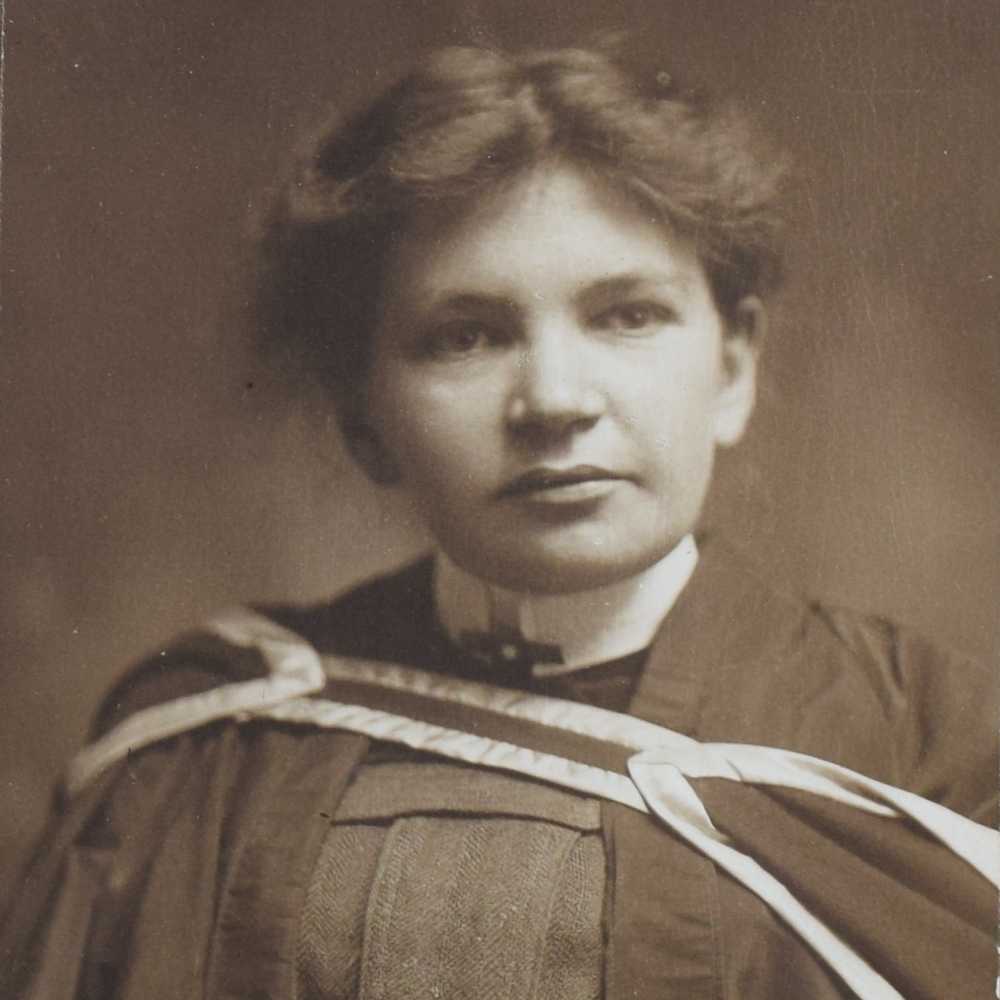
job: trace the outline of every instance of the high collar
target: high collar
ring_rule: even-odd
[[[666,557],[636,576],[602,588],[572,594],[546,595],[520,593],[492,586],[458,568],[441,552],[436,553],[434,571],[434,596],[438,618],[451,639],[461,645],[468,634],[515,635],[530,643],[559,647],[562,663],[536,663],[533,669],[535,676],[551,676],[626,656],[648,646],[693,573],[698,561],[698,550],[692,535],[687,535]]]

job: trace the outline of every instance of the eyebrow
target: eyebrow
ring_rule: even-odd
[[[686,292],[690,285],[690,280],[682,274],[664,272],[655,274],[626,273],[596,280],[587,285],[580,293],[580,297],[599,296],[610,296],[632,292],[639,288],[667,286]]]
[[[429,300],[426,304],[432,310],[451,310],[458,311],[488,308],[486,309],[509,311],[517,308],[516,303],[508,297],[501,294],[479,293],[457,293]]]
[[[599,298],[612,297],[633,292],[638,289],[664,286],[686,292],[691,282],[685,275],[665,272],[653,274],[627,272],[622,274],[597,279],[583,286],[575,297],[578,301]],[[443,310],[459,311],[482,309],[510,312],[519,310],[518,303],[502,293],[469,293],[457,292],[427,301],[424,306],[434,311]]]

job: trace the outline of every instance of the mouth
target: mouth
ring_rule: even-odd
[[[592,499],[605,495],[614,485],[623,481],[626,477],[603,468],[590,465],[579,465],[562,469],[542,467],[530,470],[510,481],[497,492],[498,499],[525,498],[546,502],[568,502]]]

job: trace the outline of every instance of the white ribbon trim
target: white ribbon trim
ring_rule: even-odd
[[[860,1000],[904,1000],[901,994],[859,955],[803,906],[784,885],[749,856],[730,846],[725,836],[716,829],[699,798],[679,769],[671,765],[644,759],[646,755],[641,753],[629,760],[629,770],[634,782],[653,813],[685,840],[757,895],[801,937],[841,978]]]
[[[254,717],[264,717],[278,721],[316,725],[326,728],[341,729],[374,739],[388,741],[470,764],[504,770],[535,778],[594,797],[615,801],[641,812],[649,812],[641,794],[628,776],[569,759],[505,742],[365,707],[312,698],[299,698],[253,712]]]
[[[359,681],[452,703],[481,709],[591,737],[652,754],[645,761],[671,764],[689,778],[712,777],[790,788],[816,794],[881,816],[908,816],[962,858],[993,884],[1000,887],[1000,834],[919,795],[876,780],[842,766],[801,753],[750,744],[708,744],[634,717],[583,704],[503,689],[402,666],[326,656],[321,659],[327,676],[334,680]]]
[[[481,709],[583,735],[591,736],[635,750],[668,747],[680,750],[704,746],[694,739],[637,718],[592,706],[432,673],[401,665],[340,657],[324,656],[321,663],[329,679],[370,683],[386,688],[413,693],[434,699]]]
[[[137,711],[104,736],[77,753],[70,762],[65,781],[67,791],[73,795],[112,764],[140,748],[221,719],[248,715],[258,709],[322,690],[327,681],[319,655],[298,634],[283,628],[267,618],[244,609],[233,609],[208,622],[204,629],[239,647],[258,649],[271,672],[265,677],[221,686],[208,691]]]

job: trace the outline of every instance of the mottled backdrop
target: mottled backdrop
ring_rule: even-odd
[[[409,555],[420,542],[352,474],[323,424],[270,415],[267,378],[249,374],[233,322],[245,293],[246,233],[287,148],[328,100],[347,107],[372,92],[419,51],[446,42],[562,44],[603,29],[633,29],[642,67],[732,91],[793,155],[799,175],[791,194],[790,285],[777,304],[762,404],[750,440],[723,464],[710,522],[820,596],[889,613],[995,662],[998,644],[1000,500],[1000,348],[997,337],[1000,7],[991,0],[407,0],[8,0],[2,160],[2,589],[0,593],[0,896],[43,819],[50,784],[79,740],[102,690],[125,664],[214,607],[250,597],[311,599]]]

